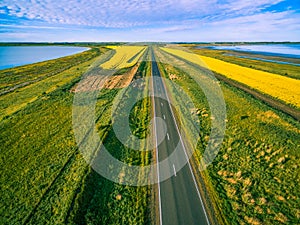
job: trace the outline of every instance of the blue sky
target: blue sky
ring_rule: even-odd
[[[145,41],[206,41],[210,42],[217,41],[300,41],[300,0],[172,0],[0,0],[0,41],[32,41],[36,42],[79,41],[124,41],[128,42]]]

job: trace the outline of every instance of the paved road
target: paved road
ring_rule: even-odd
[[[159,174],[158,176],[160,180],[166,174],[170,173],[174,175],[166,180],[159,183],[159,198],[160,220],[160,224],[167,225],[188,225],[199,224],[204,225],[209,224],[205,210],[195,180],[190,164],[188,162],[180,171],[176,172],[179,162],[186,159],[185,149],[179,134],[177,126],[168,101],[164,100],[163,97],[168,98],[164,84],[160,78],[161,76],[153,52],[152,53],[152,76],[157,78],[153,79],[153,90],[156,96],[161,96],[162,98],[154,97],[155,116],[163,119],[166,123],[167,134],[164,133],[161,125],[155,125],[156,136],[165,135],[164,139],[157,148],[157,156],[159,161],[161,161],[170,155],[174,150],[177,145],[180,151],[168,165],[163,167],[161,166],[158,167]]]

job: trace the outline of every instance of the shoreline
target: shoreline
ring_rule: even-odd
[[[227,46],[213,45],[199,46],[195,46],[195,49],[201,49],[220,50],[224,50],[231,51],[239,53],[252,54],[256,55],[254,54],[265,56],[278,57],[296,59],[300,59],[300,44],[253,44],[251,45],[248,44],[244,45],[233,45]],[[284,49],[286,50],[280,52],[276,52],[276,50],[271,51],[266,49],[267,50],[258,50],[250,47],[256,46],[254,47],[264,46],[285,47],[289,47],[289,45],[299,45],[298,49],[297,47],[291,48],[292,53],[288,52],[288,49]]]
[[[296,66],[300,66],[300,64],[299,63],[295,63],[287,61],[281,61],[277,60],[267,59],[261,57],[257,57],[251,56],[242,55],[226,53],[224,55],[228,56],[232,56],[234,57],[250,59],[255,60],[267,62],[270,62],[280,64],[292,65]],[[264,56],[268,56],[266,55],[261,55]],[[255,55],[254,53],[253,55]]]
[[[24,66],[36,63],[44,62],[49,60],[53,60],[65,57],[70,56],[81,53],[87,51],[91,49],[90,47],[72,46],[68,46],[50,45],[46,45],[42,46],[38,45],[32,45],[28,46],[0,46],[0,48],[6,48],[4,47],[13,48],[23,48],[21,49],[28,48],[58,48],[62,49],[63,48],[67,50],[72,49],[70,48],[74,49],[74,52],[70,53],[58,53],[57,56],[51,55],[47,56],[43,56],[39,58],[38,60],[39,56],[34,59],[29,59],[26,63],[25,61],[23,62],[11,64],[8,64],[0,65],[0,71],[4,71],[3,70],[15,68],[20,66]],[[75,48],[79,48],[80,49],[75,49]]]

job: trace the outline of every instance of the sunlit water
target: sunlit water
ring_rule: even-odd
[[[209,48],[213,49],[228,50],[242,51],[246,52],[257,53],[264,55],[270,55],[288,57],[296,58],[300,58],[300,44],[261,44],[257,45],[243,45],[223,46],[210,46]]]
[[[89,48],[81,47],[57,46],[0,46],[0,70],[14,67],[29,64],[43,61],[53,59],[70,55],[82,52]]]

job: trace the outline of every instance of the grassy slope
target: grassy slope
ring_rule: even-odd
[[[0,92],[2,92],[17,85],[21,86],[20,85],[29,83],[33,83],[52,76],[62,72],[72,67],[90,60],[100,54],[105,49],[94,48],[92,49],[75,55],[64,57],[58,59],[50,60],[43,62],[31,64],[14,68],[3,70],[0,71]]]
[[[2,191],[2,197],[1,212],[3,224],[22,224],[30,213],[43,197],[50,187],[60,174],[65,164],[69,167],[69,159],[74,157],[76,150],[76,145],[72,134],[71,113],[72,95],[68,92],[68,88],[64,89],[60,89],[39,98],[34,102],[28,105],[22,110],[3,120],[0,125],[1,129],[1,162],[0,162],[2,169],[1,184],[5,184]],[[55,211],[55,204],[48,204],[54,215],[65,213],[62,211]]]
[[[149,188],[133,188],[114,184],[95,173],[85,162],[79,153],[73,136],[72,123],[72,103],[74,94],[69,91],[79,79],[80,76],[91,62],[76,65],[75,72],[72,68],[67,71],[56,75],[60,86],[48,92],[48,85],[43,86],[44,80],[35,84],[39,93],[34,94],[35,100],[16,112],[5,117],[0,123],[1,157],[0,164],[3,169],[1,174],[2,198],[0,209],[2,224],[90,224],[99,223],[117,224],[125,220],[132,224],[141,224],[148,220],[147,197]],[[112,141],[114,137],[110,134],[110,112],[111,100],[117,94],[118,90],[104,90],[99,100],[97,110],[97,124],[100,136],[106,137],[105,142],[112,145],[112,151],[119,151]],[[145,116],[149,106],[147,102],[137,107],[134,118],[139,118],[139,111]],[[116,201],[115,196],[120,191],[123,195],[122,201]],[[143,163],[149,162],[150,156],[142,158]],[[23,92],[12,92],[17,96]],[[129,160],[132,155],[123,156]],[[68,78],[64,77],[66,73],[71,74]],[[146,127],[147,120],[141,125]],[[11,99],[6,98],[7,103]],[[112,211],[107,210],[112,207]]]
[[[149,206],[150,187],[133,187],[116,184],[100,176],[92,170],[83,182],[83,186],[75,201],[74,208],[71,217],[71,223],[80,224],[149,224],[151,219]],[[115,136],[111,126],[110,119],[105,126],[102,121],[106,118],[110,118],[111,113],[110,109],[108,109],[102,117],[101,121],[97,127],[106,127],[107,134],[104,140],[104,145],[113,156],[118,159],[130,164],[141,165],[146,165],[150,163],[151,157],[150,153],[133,151],[122,145]],[[130,121],[132,132],[136,135],[141,138],[145,136],[147,132],[147,128],[149,121],[150,100],[146,99],[138,103],[131,112]],[[149,72],[149,64],[142,63],[137,73],[145,77]],[[111,102],[106,105],[110,108]],[[101,112],[101,103],[98,109]],[[140,93],[143,95],[147,93]],[[121,200],[117,198],[120,196]]]
[[[28,81],[28,84],[4,95],[0,96],[0,120],[20,110],[44,95],[51,92],[78,77],[83,73],[92,62],[94,58],[100,54],[99,48],[86,52],[58,59],[49,61],[49,65],[45,62],[38,63],[34,64],[1,71],[0,74],[0,78],[1,84],[5,84],[6,86],[11,87]],[[90,56],[86,56],[89,52]],[[103,53],[106,50],[102,49]],[[68,65],[68,61],[71,63]]]
[[[72,133],[71,114],[72,94],[68,91],[75,83],[79,81],[81,75],[92,61],[87,61],[54,76],[32,84],[17,91],[4,95],[0,97],[1,115],[2,121],[0,122],[1,158],[0,164],[3,169],[1,174],[2,194],[1,210],[2,220],[3,224],[22,224],[27,218],[36,205],[38,205],[48,191],[52,184],[62,172],[64,166],[69,167],[70,160],[74,158],[76,146]],[[17,72],[13,72],[13,69],[8,70],[15,74],[22,73],[24,77],[34,71],[42,71],[44,68],[44,63],[40,63],[33,65],[20,67],[16,68]],[[58,67],[54,66],[47,71],[53,74]],[[74,58],[78,58],[78,55],[66,57],[72,62]],[[10,110],[17,105],[20,106],[17,110]],[[99,55],[99,50],[97,54],[92,54],[92,58]],[[56,61],[60,65],[61,59]],[[56,65],[55,60],[50,63]],[[5,111],[9,111],[9,114],[4,114]]]
[[[227,224],[241,224],[245,223],[256,224],[294,224],[299,220],[300,216],[298,207],[299,203],[299,179],[297,175],[300,171],[297,163],[300,157],[299,152],[300,124],[287,116],[265,105],[242,92],[225,84],[221,83],[227,107],[227,113],[228,121],[224,143],[217,157],[207,171],[203,173],[206,178],[206,184],[210,190],[211,198],[216,200],[216,208],[221,209],[220,217],[227,220]],[[186,92],[190,94],[196,104],[201,125],[201,142],[205,144],[209,137],[209,109],[203,93],[199,90],[197,85],[187,75],[177,70],[178,76],[175,82],[182,86]],[[199,143],[199,152],[203,152],[203,147]],[[169,70],[173,75],[176,70]]]

